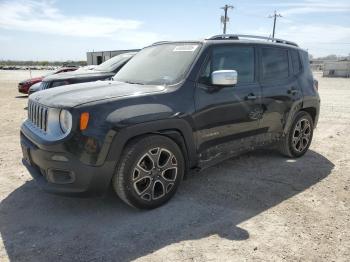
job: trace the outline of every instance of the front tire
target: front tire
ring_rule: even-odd
[[[174,141],[164,136],[156,135],[152,135],[131,141],[126,147],[122,155],[112,182],[114,190],[121,199],[130,206],[142,209],[150,209],[158,207],[167,202],[175,193],[183,177],[185,168],[184,158],[180,149]]]
[[[292,124],[289,129],[288,133],[282,138],[279,144],[279,148],[281,153],[286,156],[294,158],[300,157],[306,153],[311,143],[313,135],[313,121],[309,113],[303,111],[299,111],[296,115]]]

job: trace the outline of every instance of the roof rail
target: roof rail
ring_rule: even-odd
[[[239,35],[233,34],[223,34],[219,35],[216,35],[209,38],[206,40],[239,40],[240,38],[244,38],[255,39],[271,41],[272,42],[286,44],[298,47],[298,45],[294,42],[286,40],[275,38],[261,36],[249,35],[243,35],[237,34]]]

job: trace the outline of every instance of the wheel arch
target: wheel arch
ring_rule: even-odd
[[[285,135],[288,131],[297,113],[301,111],[307,112],[311,117],[313,121],[314,127],[315,128],[317,124],[318,118],[318,114],[319,110],[317,107],[310,105],[305,106],[305,105],[306,104],[301,101],[297,102],[299,103],[295,103],[291,109],[290,113],[288,115],[284,129],[284,133]]]
[[[138,124],[128,127],[117,130],[113,140],[106,158],[106,161],[114,161],[118,162],[122,152],[127,144],[131,141],[145,136],[154,134],[163,135],[171,139],[178,145],[180,149],[183,153],[186,165],[186,169],[196,166],[198,161],[193,133],[191,126],[184,120],[178,119],[171,120],[165,120],[153,121],[145,123]]]
[[[310,114],[311,117],[313,121],[314,124],[316,120],[317,111],[315,107],[305,107],[307,108],[303,108],[299,111],[304,111]]]

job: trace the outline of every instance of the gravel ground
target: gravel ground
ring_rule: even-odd
[[[0,229],[1,233],[0,250],[0,261],[127,261],[131,260],[146,261],[248,261],[256,260],[285,261],[350,261],[350,139],[350,79],[323,78],[318,74],[322,104],[320,120],[309,153],[297,160],[287,159],[272,151],[262,150],[231,159],[192,176],[183,182],[177,194],[167,205],[152,211],[139,211],[128,207],[110,192],[105,198],[86,199],[61,197],[44,193],[38,189],[21,163],[21,152],[19,144],[19,126],[26,116],[27,99],[17,92],[17,82],[28,76],[28,71],[0,71],[0,140]],[[33,75],[43,74],[34,71]]]

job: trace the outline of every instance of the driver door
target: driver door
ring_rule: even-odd
[[[212,47],[209,51],[208,58],[203,67],[199,76],[195,93],[195,102],[196,112],[194,115],[194,120],[196,128],[197,150],[200,155],[200,161],[206,161],[221,157],[229,156],[247,149],[253,147],[256,141],[256,136],[262,132],[259,128],[259,121],[262,115],[261,100],[261,89],[256,78],[256,51],[254,47],[250,46],[227,45]],[[235,86],[220,87],[211,85],[211,73],[218,70],[236,70],[238,74],[238,80]]]

